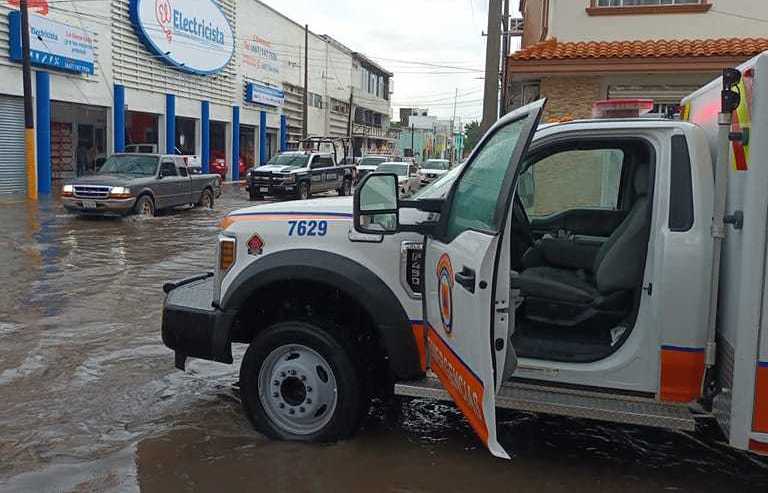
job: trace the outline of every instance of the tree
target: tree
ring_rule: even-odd
[[[464,156],[468,155],[474,148],[477,144],[482,136],[479,122],[476,120],[472,121],[472,122],[465,124],[464,129],[465,134],[464,143]]]

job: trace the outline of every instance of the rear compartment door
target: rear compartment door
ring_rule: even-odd
[[[514,193],[519,163],[527,148],[538,123],[544,103],[542,99],[505,116],[483,139],[449,193],[437,230],[425,242],[424,303],[430,366],[482,441],[496,457],[510,458],[497,440],[495,415],[496,373],[503,368],[505,352],[498,350],[498,345],[508,346],[509,340],[504,335],[508,326],[509,276],[507,262],[500,262],[501,256],[509,255],[508,247],[502,249],[503,237]]]

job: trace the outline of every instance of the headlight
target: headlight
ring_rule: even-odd
[[[110,190],[110,197],[115,198],[130,198],[130,189],[126,187],[112,187]]]
[[[74,193],[74,187],[75,186],[67,184],[69,185],[64,185],[62,188],[62,195],[65,196],[72,196]]]
[[[296,176],[295,174],[291,174],[285,177],[285,182],[288,183],[294,183],[296,180]]]

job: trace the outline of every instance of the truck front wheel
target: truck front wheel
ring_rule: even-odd
[[[306,200],[310,198],[311,196],[310,182],[303,182],[299,184],[298,193],[298,198],[301,200]]]
[[[292,321],[277,323],[257,335],[247,350],[242,362],[240,374],[243,408],[255,427],[269,437],[286,440],[327,442],[348,438],[354,433],[367,410],[369,402],[361,375],[360,365],[356,365],[348,352],[329,330],[306,322]]]

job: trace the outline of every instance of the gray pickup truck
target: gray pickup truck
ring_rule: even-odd
[[[189,165],[183,156],[152,154],[128,153],[119,153],[110,156],[96,174],[80,177],[65,184],[62,189],[62,199],[64,207],[69,211],[81,214],[114,215],[138,214],[152,216],[162,209],[188,205],[212,208],[215,200],[221,193],[221,178],[215,174],[201,174],[200,169]]]

